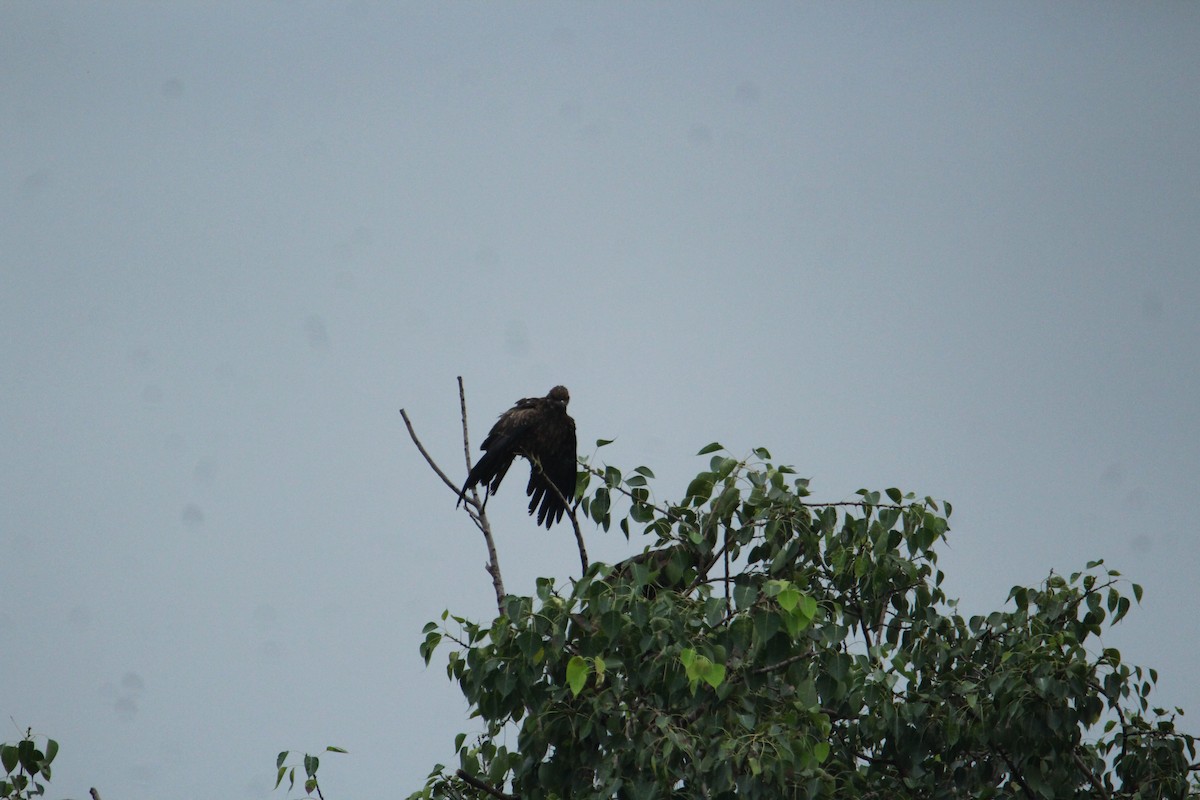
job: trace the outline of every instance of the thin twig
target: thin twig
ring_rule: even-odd
[[[488,555],[488,561],[485,565],[485,569],[492,579],[499,615],[503,617],[505,613],[504,600],[505,594],[494,538],[486,512],[486,503],[479,500],[478,492],[473,486],[472,493],[475,510],[468,508],[469,514],[483,535]],[[471,467],[467,409],[464,383],[462,377],[458,375],[457,380],[459,390],[460,408],[464,446],[464,455],[468,473]]]
[[[542,470],[540,464],[531,461],[531,468],[535,468],[542,473],[546,483],[562,503],[573,527],[581,562],[581,576],[587,572],[589,565],[589,561],[585,544],[577,518],[575,510],[556,484],[548,478]]]
[[[466,508],[473,521],[483,534],[488,553],[488,561],[485,565],[485,571],[491,576],[496,597],[499,614],[503,616],[505,612],[504,605],[505,592],[492,532],[484,508],[484,504],[479,501],[477,492],[474,498],[466,498]],[[439,467],[422,444],[404,408],[400,412],[413,442],[428,464],[447,486],[453,490],[456,496],[461,496],[459,488]],[[464,441],[469,441],[467,425],[465,394],[461,377],[458,377]],[[469,470],[469,448],[466,452]]]
[[[764,674],[785,668],[796,662],[812,657],[811,651],[807,651],[795,654],[779,662],[750,670],[748,674],[755,675]]]
[[[92,787],[89,792],[93,800],[101,800],[100,795],[97,789]]]
[[[492,580],[500,617],[505,615],[504,598],[506,594],[503,583],[494,538],[486,512],[486,502],[479,502],[477,490],[473,487],[471,492],[478,509],[469,512],[484,537],[489,560],[485,567]],[[468,472],[471,467],[467,409],[464,383],[462,377],[458,375],[457,380],[459,390],[460,408],[464,446],[464,454]]]
[[[463,769],[458,769],[455,774],[460,779],[469,785],[501,800],[519,800],[515,795],[511,795],[503,792],[497,788],[479,779],[472,776]]]
[[[430,466],[449,488],[457,495],[460,490],[440,468],[434,461],[422,444],[417,436],[405,409],[401,408],[400,413],[406,425],[411,438],[421,454]]]
[[[457,376],[460,404],[460,412],[462,423],[464,454],[464,459],[466,468],[469,474],[472,467],[471,456],[470,442],[468,430],[467,412],[464,383],[461,376]],[[482,509],[477,488],[474,485],[471,489],[472,496],[477,506]]]

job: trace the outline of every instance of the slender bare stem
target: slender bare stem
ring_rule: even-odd
[[[472,520],[483,534],[488,554],[488,561],[485,565],[485,571],[491,576],[496,598],[498,611],[503,617],[505,592],[493,535],[485,510],[485,504],[479,500],[478,493],[473,490],[471,498],[465,498],[465,506]],[[461,496],[459,487],[442,471],[424,447],[416,433],[404,408],[400,412],[413,442],[430,467],[457,496]],[[462,378],[458,380],[465,455],[469,472],[470,464],[469,437],[467,420],[465,394]]]
[[[416,434],[413,426],[407,414],[405,409],[401,408],[400,413],[405,423],[411,438],[421,454],[437,475],[441,478],[443,482],[457,494],[459,490],[455,484],[440,468],[425,449]]]
[[[501,616],[505,615],[504,598],[506,594],[504,587],[493,534],[486,513],[486,503],[479,501],[477,489],[472,488],[473,499],[477,506],[475,510],[467,509],[484,537],[489,559],[485,567],[492,580],[497,602],[498,611]],[[471,466],[470,457],[470,443],[464,383],[462,377],[458,375],[457,380],[458,384],[464,447],[464,457],[468,472]]]
[[[581,562],[581,575],[587,573],[589,562],[585,544],[574,508],[558,487],[547,477],[545,482],[562,503],[573,527]],[[540,464],[534,464],[536,468],[541,471]]]
[[[462,423],[464,454],[464,459],[466,468],[469,473],[472,468],[470,442],[468,428],[467,408],[466,406],[464,382],[461,376],[457,376],[460,404],[460,411]],[[471,490],[472,495],[477,505],[481,507],[477,488],[473,486]]]

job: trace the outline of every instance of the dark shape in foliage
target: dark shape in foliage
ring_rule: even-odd
[[[666,547],[645,550],[613,566],[610,581],[634,581],[640,588],[645,597],[652,599],[662,591],[685,592],[706,581],[709,572],[719,558],[711,549],[698,546],[690,542],[682,542]],[[638,577],[638,570],[645,571]]]
[[[460,492],[460,504],[468,490],[481,483],[490,494],[496,491],[516,456],[521,456],[530,461],[531,471],[526,493],[531,498],[528,512],[532,515],[537,509],[537,522],[548,529],[562,518],[566,508],[562,498],[569,500],[575,495],[576,475],[576,436],[574,420],[565,412],[570,398],[568,390],[562,385],[553,387],[545,397],[523,398],[501,415],[481,445],[484,454],[471,470]]]

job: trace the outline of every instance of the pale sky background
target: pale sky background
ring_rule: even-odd
[[[421,627],[444,609],[483,619],[494,611],[480,537],[409,443],[397,410],[404,406],[444,468],[464,476],[454,376],[466,378],[474,443],[513,400],[567,384],[584,454],[602,436],[608,463],[654,468],[659,498],[674,498],[708,461],[693,454],[714,439],[740,454],[760,444],[812,479],[817,499],[842,500],[861,487],[900,487],[954,502],[953,531],[940,561],[965,611],[1000,608],[1010,588],[1102,558],[1146,587],[1145,601],[1104,642],[1161,673],[1158,702],[1192,709],[1182,727],[1199,734],[1196,498],[1200,465],[1200,4],[423,3],[415,4],[3,2],[0,10],[0,722],[7,742],[28,725],[61,741],[50,797],[83,798],[92,785],[108,800],[270,797],[276,752],[344,746],[321,770],[327,797],[400,797],[417,788],[468,723],[456,688],[418,657]],[[577,564],[568,530],[542,531],[524,514],[523,465],[490,505],[509,591],[528,593],[537,574],[571,575]],[[614,560],[642,545],[589,530],[592,555]]]

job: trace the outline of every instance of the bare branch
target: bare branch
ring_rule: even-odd
[[[472,490],[473,497],[467,499],[464,505],[473,521],[483,534],[488,554],[488,561],[485,565],[485,570],[492,579],[499,615],[504,616],[504,602],[505,592],[493,536],[485,510],[485,504],[479,500],[478,493]],[[424,447],[416,433],[406,411],[402,408],[400,412],[413,442],[430,467],[457,496],[461,496],[460,489],[439,467]],[[462,423],[465,451],[468,469],[470,468],[470,457],[465,395],[461,375],[458,379]]]
[[[505,591],[498,560],[498,555],[489,521],[486,515],[486,502],[480,502],[477,491],[473,486],[472,493],[476,508],[473,512],[468,506],[468,512],[484,537],[489,559],[485,567],[492,580],[500,617],[505,615],[504,603]],[[464,383],[462,377],[458,375],[457,380],[459,389],[460,407],[464,447],[464,457],[468,472],[471,467],[467,409]]]
[[[459,390],[460,410],[462,425],[464,453],[464,459],[466,468],[469,474],[472,466],[470,443],[468,428],[467,412],[464,383],[461,376],[457,376],[457,381]],[[479,499],[479,494],[477,488],[473,486],[471,489],[471,493],[476,505],[482,510],[482,506]]]
[[[497,601],[500,616],[504,616],[505,612],[504,603],[505,591],[503,583],[493,536],[485,509],[481,506],[478,511],[469,511],[484,537],[489,559],[485,565],[485,569],[491,577]]]
[[[585,544],[574,508],[555,483],[548,478],[542,471],[540,463],[531,461],[531,466],[541,472],[546,479],[545,482],[562,503],[573,527],[581,562],[581,576],[587,572],[589,565],[589,561]]]
[[[400,413],[407,427],[410,437],[422,455],[433,470],[456,495],[459,493],[459,489],[440,468],[434,461],[426,450],[416,434],[413,426],[407,414],[405,409],[401,408]]]

